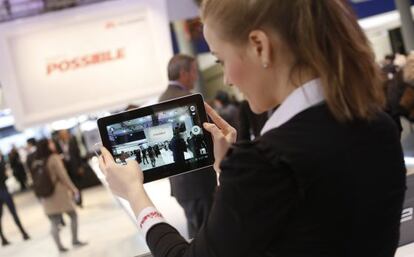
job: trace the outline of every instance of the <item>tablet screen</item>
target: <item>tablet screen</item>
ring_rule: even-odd
[[[107,126],[108,137],[111,144],[113,155],[117,163],[124,163],[128,160],[137,160],[143,171],[162,166],[172,164],[182,164],[194,162],[208,158],[206,144],[201,127],[199,116],[195,105],[189,105],[159,112],[146,116],[125,121]]]
[[[192,95],[187,97],[176,99],[166,102],[102,118],[98,122],[103,144],[112,154],[117,163],[124,164],[129,160],[136,160],[139,164],[144,173],[144,181],[147,182],[166,177],[180,174],[211,165],[214,161],[212,151],[212,143],[210,134],[203,129],[202,125],[207,119],[201,95]]]

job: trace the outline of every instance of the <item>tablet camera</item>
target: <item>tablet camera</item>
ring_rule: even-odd
[[[199,135],[201,132],[201,128],[198,126],[193,126],[191,131],[193,131],[191,132],[195,135]]]

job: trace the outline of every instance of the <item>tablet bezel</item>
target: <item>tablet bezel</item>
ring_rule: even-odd
[[[112,149],[108,134],[107,126],[150,115],[163,111],[190,105],[196,105],[198,114],[201,124],[199,124],[203,131],[203,135],[206,143],[208,155],[206,159],[198,161],[194,163],[187,163],[184,165],[170,164],[150,169],[143,171],[144,177],[144,183],[146,183],[168,177],[176,176],[182,174],[212,166],[214,162],[213,143],[212,138],[210,133],[203,128],[203,123],[208,121],[203,98],[201,94],[194,94],[182,97],[162,102],[157,104],[119,113],[101,118],[97,122],[103,146],[108,149],[113,156]]]

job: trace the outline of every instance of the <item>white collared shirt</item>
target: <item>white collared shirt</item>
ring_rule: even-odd
[[[325,99],[323,92],[322,85],[320,79],[316,79],[311,81],[310,81],[298,88],[293,91],[283,102],[280,106],[273,114],[265,124],[261,131],[261,135],[275,128],[279,127],[288,121],[301,112],[324,101]]]

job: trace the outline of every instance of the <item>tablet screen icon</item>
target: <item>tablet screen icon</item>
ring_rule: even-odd
[[[193,126],[191,130],[194,135],[199,135],[201,132],[201,128],[198,126]]]

